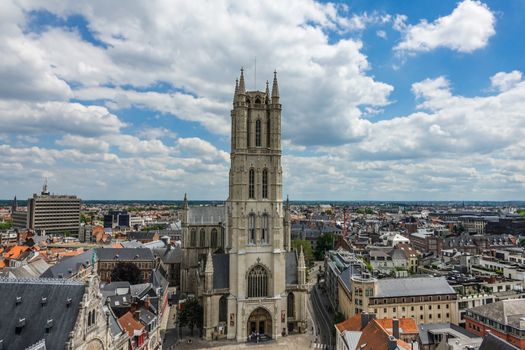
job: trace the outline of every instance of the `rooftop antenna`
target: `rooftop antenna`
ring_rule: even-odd
[[[42,193],[44,195],[49,194],[48,190],[47,177],[44,177],[44,181]]]

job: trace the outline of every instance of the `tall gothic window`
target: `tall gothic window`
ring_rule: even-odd
[[[205,231],[202,227],[200,231],[200,236],[199,243],[200,247],[205,247],[206,245],[206,238]]]
[[[262,175],[262,198],[267,199],[268,197],[268,170],[266,169],[264,169]]]
[[[261,145],[261,122],[259,118],[256,122],[255,129],[255,138],[256,147],[260,147]]]
[[[227,303],[228,301],[226,295],[223,295],[219,300],[219,322],[227,322]]]
[[[295,298],[293,293],[291,292],[290,292],[287,297],[287,311],[288,317],[295,317]]]
[[[268,274],[265,268],[261,265],[257,265],[251,269],[248,275],[248,297],[264,297],[268,296]]]
[[[248,217],[248,243],[254,244],[255,242],[256,236],[255,221],[255,216],[254,214],[250,214]]]
[[[266,134],[267,138],[266,145],[267,148],[271,148],[271,143],[270,139],[271,135],[271,130],[270,117],[268,114],[267,119],[267,127]]]
[[[211,231],[211,248],[217,248],[218,244],[218,233],[217,229],[213,228]]]
[[[196,247],[197,243],[197,233],[196,229],[192,229],[190,233],[190,247]]]
[[[250,169],[249,172],[249,197],[250,199],[254,199],[255,197],[255,173],[254,169]]]
[[[268,243],[268,239],[269,229],[268,231],[269,225],[269,216],[266,214],[265,213],[262,217],[262,222],[261,241],[263,243]]]

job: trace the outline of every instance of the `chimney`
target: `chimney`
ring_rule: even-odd
[[[400,339],[399,321],[397,318],[394,318],[392,321],[392,334],[396,339]]]
[[[521,317],[519,320],[519,325],[520,329],[525,329],[525,317]]]
[[[388,341],[388,350],[396,350],[397,348],[397,339],[393,336],[389,336]]]
[[[368,323],[370,319],[369,318],[369,314],[367,312],[363,312],[359,315],[361,315],[361,330],[363,330],[366,326]]]

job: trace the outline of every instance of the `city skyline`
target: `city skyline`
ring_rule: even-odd
[[[71,3],[8,1],[0,4],[0,45],[6,59],[0,62],[0,163],[0,198],[26,198],[39,190],[45,176],[52,192],[78,195],[81,199],[181,199],[186,191],[191,199],[226,200],[230,145],[229,134],[233,94],[240,67],[245,67],[247,90],[263,90],[277,69],[283,106],[283,170],[286,174],[283,193],[295,200],[522,200],[525,189],[524,139],[525,83],[522,79],[525,45],[515,38],[525,29],[521,19],[525,4],[520,2],[472,1],[419,2],[415,4],[392,4],[383,0],[372,6],[363,1],[331,3],[304,0],[280,4],[212,2],[203,7],[188,2],[131,4],[125,8],[103,2]],[[257,77],[254,65],[257,56]]]

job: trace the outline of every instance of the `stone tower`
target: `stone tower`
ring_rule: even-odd
[[[280,336],[286,330],[286,253],[290,248],[289,232],[285,232],[282,191],[281,142],[281,108],[277,76],[275,71],[271,95],[267,82],[265,91],[246,91],[242,68],[240,78],[236,85],[233,106],[231,113],[232,126],[231,143],[231,166],[229,176],[229,197],[227,201],[228,231],[228,241],[232,243],[229,255],[229,279],[230,295],[228,304],[229,318],[228,338],[243,342],[252,333],[264,334],[273,338]]]

